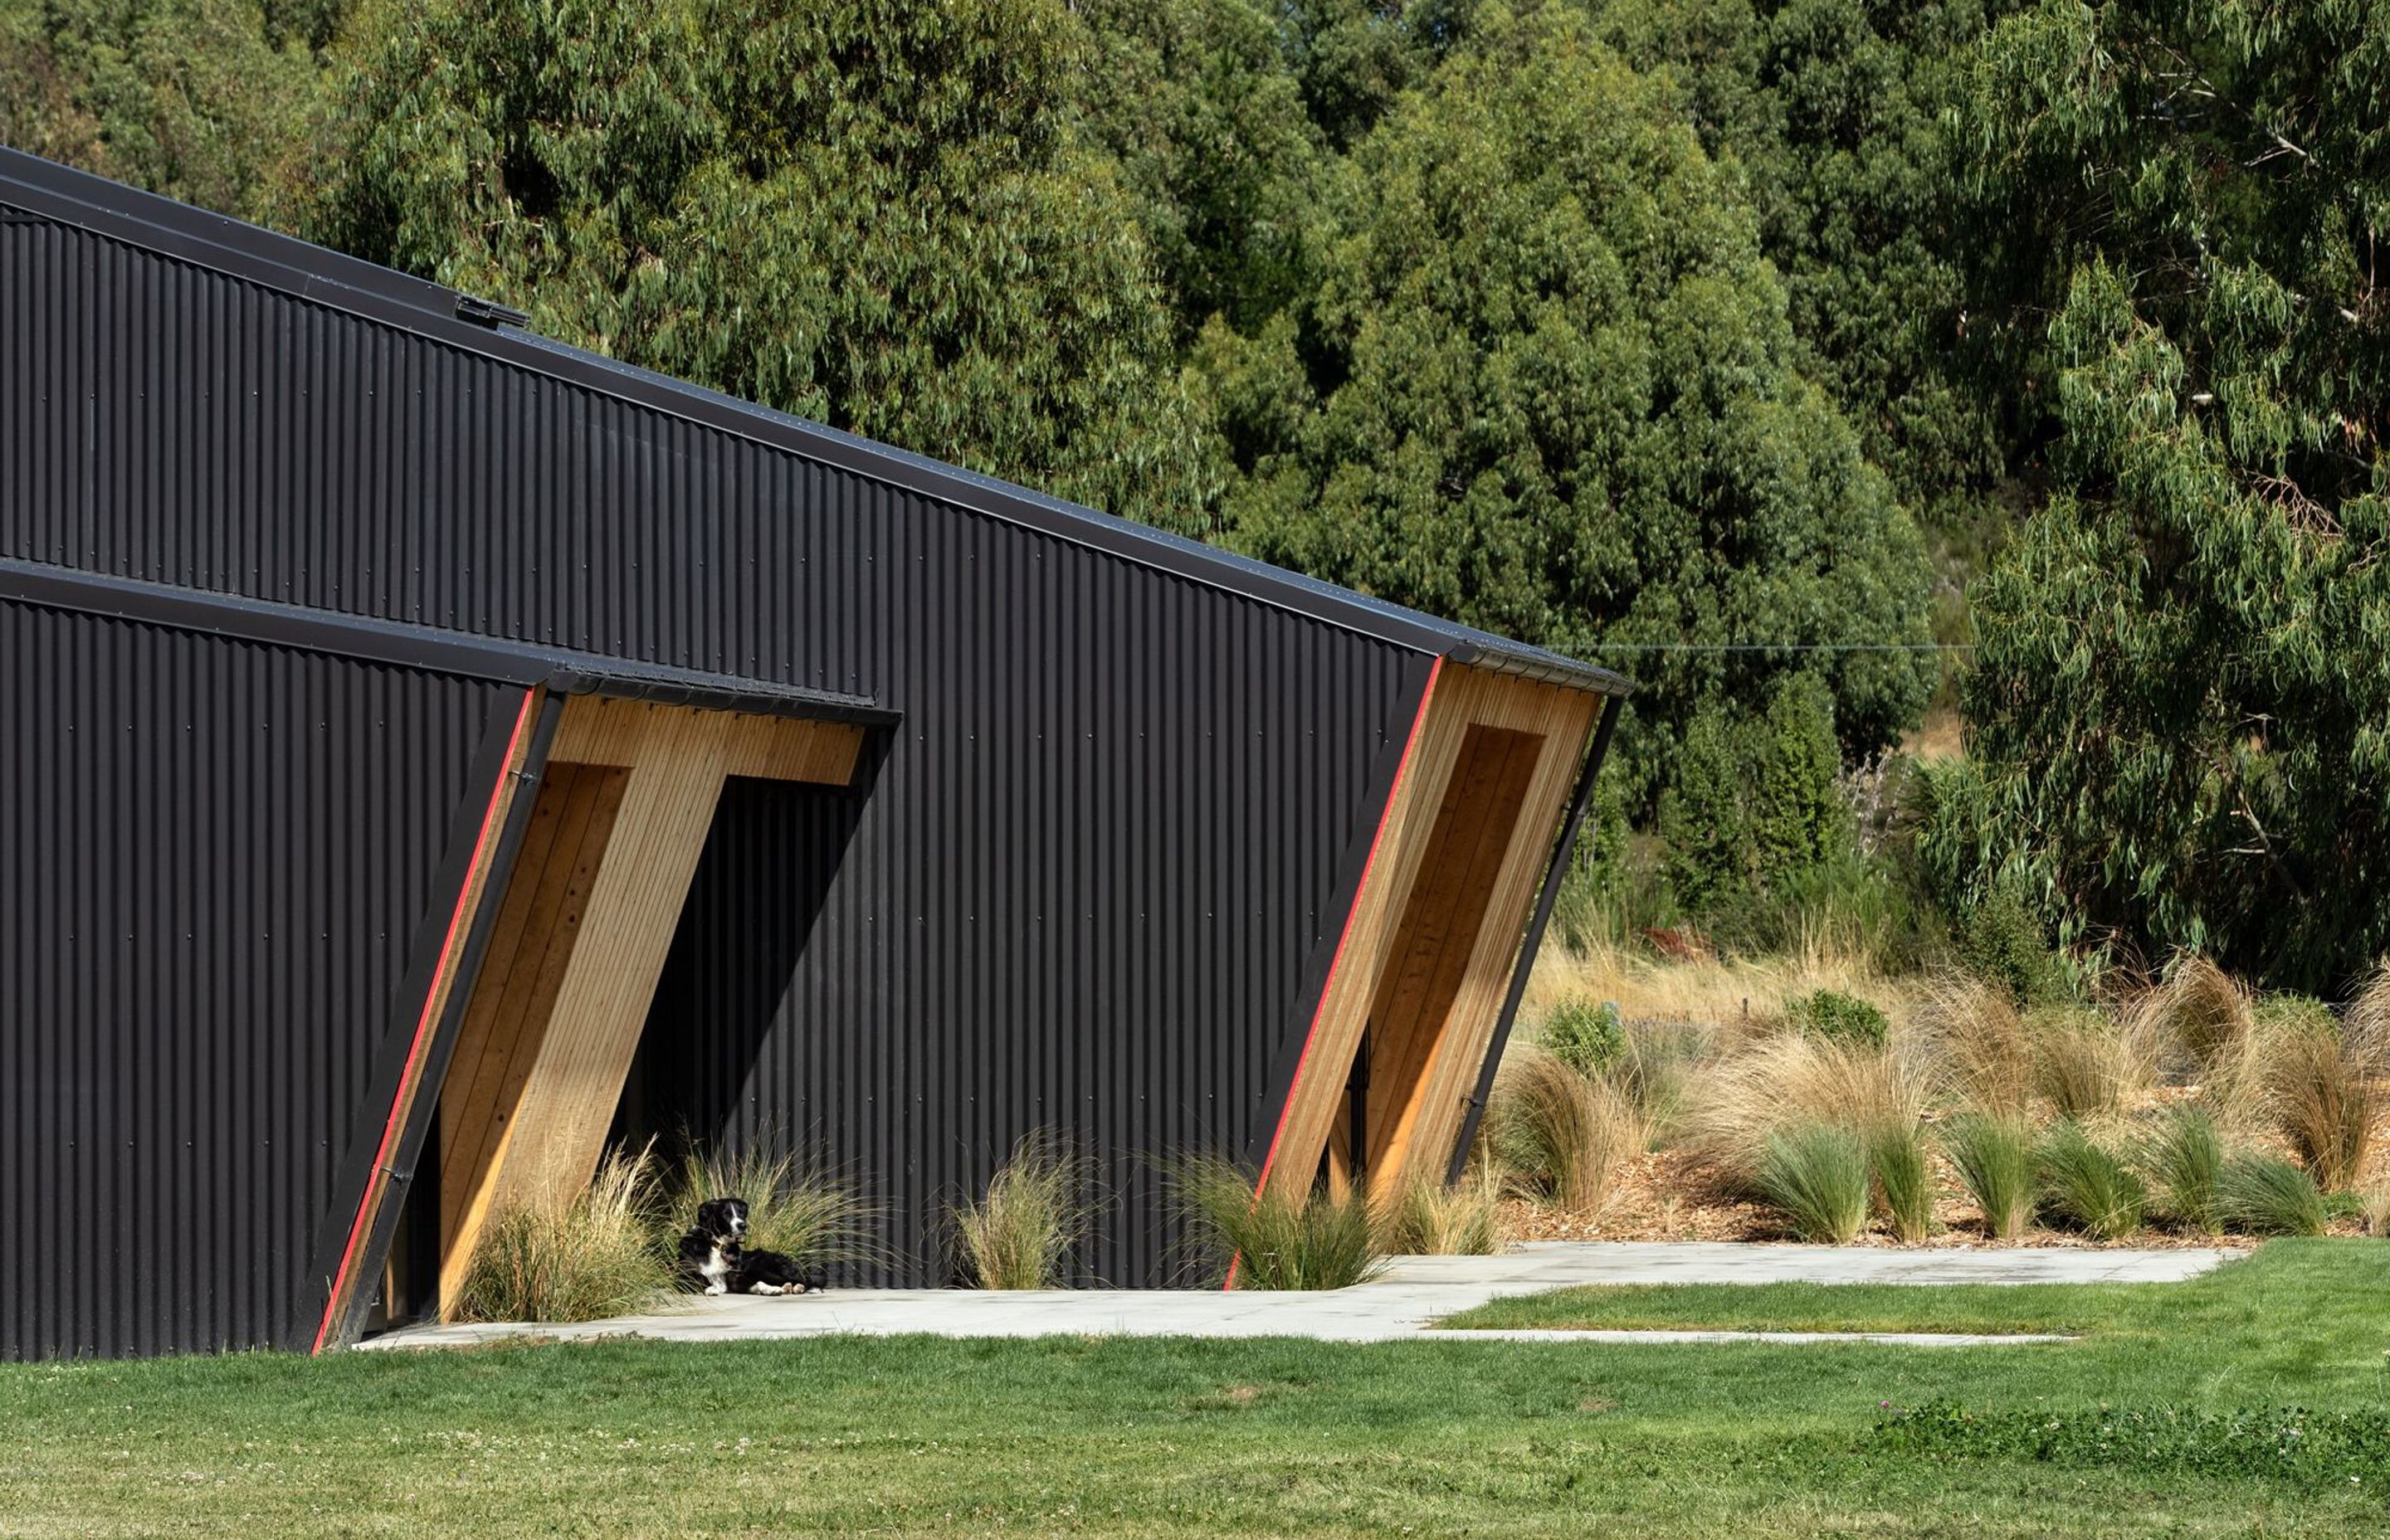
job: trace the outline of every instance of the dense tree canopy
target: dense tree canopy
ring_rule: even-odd
[[[2390,681],[2382,643],[2390,636],[2390,516],[2384,455],[2390,317],[2377,249],[2390,205],[2390,122],[2381,105],[2390,69],[2390,15],[2353,4],[2282,7],[2200,1],[2133,9],[2049,4],[2002,23],[1982,67],[1972,123],[2009,227],[1986,265],[2026,398],[2044,403],[2063,488],[1979,594],[1982,650],[1965,686],[1976,764],[1947,786],[1941,856],[1951,876],[1976,888],[2011,881],[2069,930],[2151,953],[2184,945],[2309,988],[2341,983],[2390,943]]]
[[[1304,305],[1249,341],[1214,329],[1203,341],[1226,434],[1246,476],[1229,500],[1233,535],[1258,555],[1474,623],[1621,662],[1649,684],[1633,762],[1647,782],[1663,773],[1675,725],[1721,693],[1760,700],[1778,674],[1809,667],[1831,686],[1844,739],[1857,751],[1880,746],[1915,718],[1932,677],[1923,659],[1897,651],[1807,652],[1818,644],[1922,642],[1927,581],[1916,531],[1825,393],[1796,371],[1782,291],[1759,253],[1755,221],[1734,174],[1705,154],[1665,83],[1637,75],[1574,12],[1550,6],[1478,13],[1468,39],[1359,144],[1333,187],[1322,278]]]

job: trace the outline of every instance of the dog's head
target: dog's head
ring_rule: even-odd
[[[701,1204],[697,1212],[696,1227],[718,1243],[739,1240],[747,1230],[749,1222],[749,1203],[736,1197],[712,1200]]]

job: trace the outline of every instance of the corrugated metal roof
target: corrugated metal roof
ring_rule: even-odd
[[[397,327],[528,371],[572,382],[989,517],[1011,522],[1364,635],[1472,664],[1617,696],[1631,690],[1631,682],[1612,671],[1388,602],[554,341],[506,322],[503,312],[456,291],[284,236],[0,148],[0,203],[348,313]]]

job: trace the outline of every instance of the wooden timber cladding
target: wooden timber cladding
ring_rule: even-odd
[[[1367,1028],[1372,1047],[1367,1107],[1368,1183],[1374,1192],[1393,1191],[1415,1170],[1441,1177],[1459,1132],[1549,850],[1603,699],[1598,694],[1446,663],[1425,702],[1410,760],[1386,810],[1374,861],[1355,902],[1341,957],[1318,1007],[1310,1046],[1294,1084],[1268,1179],[1274,1187],[1300,1189],[1311,1184],[1335,1131],[1337,1170],[1344,1169],[1348,1077]]]
[[[864,730],[849,724],[759,716],[580,696],[567,701],[469,1002],[441,1097],[441,1302],[453,1313],[473,1249],[491,1213],[507,1204],[559,1200],[583,1189],[595,1171],[726,777],[737,776],[845,785],[854,771]]]

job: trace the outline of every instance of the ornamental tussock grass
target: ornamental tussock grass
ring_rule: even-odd
[[[2220,1071],[2229,1072],[2247,1049],[2255,1023],[2254,1001],[2248,992],[2213,962],[2191,953],[2177,956],[2163,983],[2143,993],[2125,1008],[2125,1016],[2164,1046],[2166,1072],[2180,1078],[2205,1083]]]
[[[1874,1207],[1899,1241],[1913,1244],[1928,1238],[1933,1230],[1934,1187],[1930,1161],[1921,1128],[1912,1123],[1891,1123],[1874,1128],[1867,1136],[1868,1156],[1873,1180]]]
[[[1696,1084],[1686,1123],[1686,1145],[1696,1156],[1730,1175],[1749,1180],[1755,1176],[1771,1136],[1780,1130],[1819,1123],[1851,1130],[1918,1124],[1934,1096],[1934,1079],[1913,1043],[1899,1038],[1882,1047],[1784,1031],[1712,1067]]]
[[[1767,1136],[1754,1180],[1760,1193],[1804,1241],[1843,1245],[1855,1238],[1866,1220],[1870,1198],[1869,1153],[1865,1140],[1850,1127],[1823,1123],[1807,1123],[1773,1131]]]
[[[2303,1022],[2286,1029],[2270,1046],[2267,1074],[2268,1103],[2275,1126],[2323,1189],[2336,1191],[2351,1187],[2362,1177],[2365,1160],[2384,1112],[2383,1098],[2358,1046],[2346,1042],[2332,1027]]]
[[[2141,1228],[2147,1200],[2146,1188],[2116,1154],[2093,1139],[2077,1123],[2063,1120],[2049,1130],[2036,1151],[2044,1203],[2052,1213],[2097,1239],[2113,1240],[2130,1235]]]
[[[1956,1118],[1942,1131],[1942,1147],[1981,1213],[1987,1235],[1998,1239],[2014,1239],[2024,1232],[2033,1213],[2036,1187],[2032,1126],[2014,1112],[1975,1112]]]
[[[2218,1185],[2226,1161],[2224,1143],[2213,1115],[2200,1107],[2186,1105],[2173,1108],[2141,1141],[2140,1162],[2155,1187],[2160,1211],[2184,1229],[2202,1234],[2214,1234],[2219,1226]]]
[[[1045,1290],[1060,1286],[1066,1256],[1086,1229],[1086,1210],[1081,1197],[1086,1182],[1086,1162],[1070,1155],[1058,1141],[1042,1133],[1031,1133],[1018,1140],[1009,1158],[992,1177],[982,1200],[958,1202],[949,1213],[963,1262],[972,1280],[983,1290]]]
[[[1488,1109],[1489,1145],[1501,1165],[1538,1193],[1574,1213],[1598,1214],[1613,1196],[1618,1172],[1643,1146],[1646,1130],[1632,1100],[1606,1079],[1583,1075],[1537,1045],[1523,1045],[1505,1057]]]
[[[2022,1116],[2032,1103],[2036,1086],[2036,1060],[2033,1043],[2009,994],[1966,975],[1949,974],[1933,980],[1924,989],[1916,1014],[1917,1027],[1947,1070],[1954,1090],[1969,1104],[1995,1114]]]
[[[670,1265],[656,1238],[657,1204],[650,1149],[607,1154],[589,1187],[568,1200],[508,1206],[492,1214],[475,1249],[456,1305],[457,1319],[470,1321],[576,1322],[607,1318],[649,1307],[671,1284]]]
[[[668,1185],[670,1196],[664,1215],[665,1243],[671,1245],[694,1224],[697,1207],[711,1199],[737,1197],[750,1203],[750,1227],[743,1243],[750,1248],[777,1251],[815,1265],[869,1261],[868,1229],[871,1212],[854,1187],[810,1169],[788,1154],[776,1152],[776,1139],[765,1132],[733,1149],[691,1148],[683,1157]]]
[[[2144,1022],[2114,1022],[2095,1008],[2070,1007],[2036,1011],[2025,1020],[2033,1049],[2036,1090],[2057,1116],[2065,1120],[2082,1120],[2114,1114],[2155,1080],[2157,1053]]]
[[[1392,1204],[1386,1220],[1382,1249],[1400,1255],[1492,1255],[1500,1251],[1506,1238],[1502,1220],[1502,1177],[1489,1161],[1472,1163],[1458,1182],[1449,1186],[1430,1176],[1419,1176],[1407,1184]]]
[[[2217,1211],[2220,1221],[2228,1230],[2253,1235],[2311,1236],[2321,1234],[2327,1218],[2323,1198],[2311,1176],[2294,1163],[2270,1156],[2251,1153],[2234,1156],[2225,1163],[2217,1183]]]
[[[1377,1244],[1381,1226],[1366,1197],[1356,1191],[1341,1197],[1317,1189],[1293,1194],[1280,1187],[1256,1196],[1253,1177],[1232,1161],[1215,1155],[1185,1160],[1173,1174],[1176,1193],[1195,1241],[1208,1254],[1217,1275],[1230,1277],[1237,1288],[1255,1290],[1334,1290],[1363,1282],[1383,1264]]]

